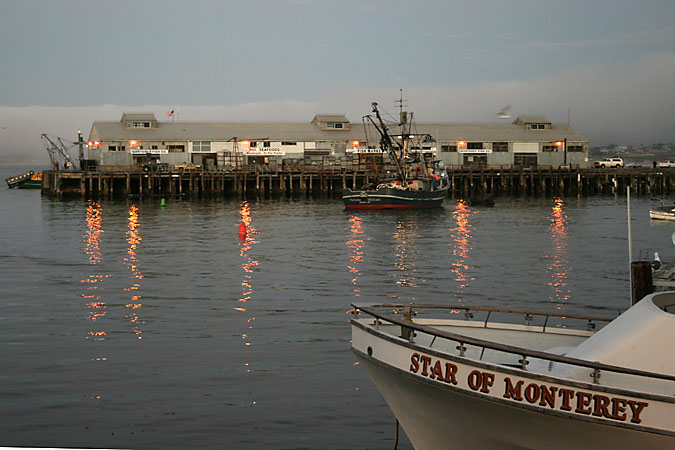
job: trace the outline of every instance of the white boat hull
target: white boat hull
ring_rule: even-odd
[[[394,413],[411,442],[417,450],[434,449],[576,449],[659,449],[672,448],[674,437],[614,427],[600,423],[543,413],[502,403],[480,396],[473,396],[458,389],[442,388],[380,364],[363,354],[359,359]]]
[[[654,449],[675,448],[675,383],[671,345],[675,336],[675,294],[651,294],[596,333],[563,328],[447,319],[408,319],[387,315],[352,320],[352,349],[393,411],[410,440],[417,450],[444,448],[471,449],[499,448],[504,449]],[[369,314],[377,314],[375,308],[361,308]],[[643,367],[633,372],[627,367]]]

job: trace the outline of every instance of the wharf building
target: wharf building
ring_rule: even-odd
[[[137,168],[152,164],[183,167],[200,167],[206,170],[229,171],[261,166],[272,170],[311,165],[352,167],[359,164],[388,162],[388,157],[381,152],[377,130],[371,125],[350,122],[344,114],[318,114],[309,122],[188,122],[174,121],[160,122],[153,113],[123,113],[120,121],[94,121],[88,140],[88,164],[104,168]],[[410,131],[418,137],[416,149],[429,158],[441,160],[449,169],[464,169],[565,168],[576,169],[588,167],[589,141],[567,124],[554,124],[542,116],[521,116],[509,123],[416,123]],[[389,131],[395,135],[397,127],[392,126]]]

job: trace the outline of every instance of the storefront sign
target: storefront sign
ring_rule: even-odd
[[[132,155],[143,155],[150,154],[152,155],[165,154],[169,153],[167,149],[132,149],[131,152]]]
[[[357,148],[347,148],[346,153],[370,154],[378,154],[383,153],[382,149],[377,149]]]
[[[281,155],[285,155],[285,152],[281,148],[271,147],[264,147],[260,148],[256,147],[252,148],[246,146],[243,151],[244,155],[251,156],[266,156]]]
[[[459,149],[458,152],[461,153],[465,154],[469,153],[474,154],[487,154],[492,153],[492,149]]]

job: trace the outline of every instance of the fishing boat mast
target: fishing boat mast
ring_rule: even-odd
[[[394,162],[401,178],[401,182],[405,184],[407,183],[407,174],[403,166],[407,136],[406,137],[407,131],[402,126],[401,142],[403,143],[400,144],[392,139],[384,122],[379,111],[377,102],[372,102],[372,112],[376,115],[377,122],[369,115],[366,116],[381,136],[380,145],[389,155]],[[401,111],[401,117],[407,113]]]

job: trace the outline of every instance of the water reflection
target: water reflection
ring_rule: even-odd
[[[550,274],[552,279],[547,285],[551,287],[553,291],[549,298],[551,302],[557,303],[557,309],[562,309],[562,304],[566,303],[570,298],[570,291],[568,285],[569,262],[568,257],[568,243],[567,216],[564,209],[565,203],[561,198],[556,198],[553,205],[550,220],[549,231],[553,245],[552,252],[546,257],[548,261],[547,266],[547,270]]]
[[[467,262],[472,246],[472,225],[470,222],[471,215],[475,213],[464,200],[459,199],[453,213],[453,217],[456,222],[456,226],[450,229],[450,233],[451,241],[450,245],[455,261],[451,265],[450,270],[454,276],[454,280],[458,283],[457,289],[455,295],[458,301],[462,301],[461,296],[465,288],[469,286],[470,281],[476,280],[468,274],[470,267]]]
[[[255,239],[257,231],[252,224],[252,216],[250,206],[247,201],[243,201],[240,208],[241,220],[239,231],[239,236],[240,256],[242,260],[241,266],[243,271],[243,276],[241,284],[242,290],[242,295],[238,300],[241,304],[233,309],[242,312],[247,312],[246,303],[251,300],[253,292],[252,275],[255,267],[260,263],[252,257],[249,252],[259,241]],[[242,333],[241,337],[244,342],[244,346],[251,347],[250,334],[254,325],[255,317],[249,316],[246,322],[246,331]],[[244,363],[247,372],[251,372],[250,363]]]
[[[101,262],[102,258],[100,248],[101,236],[103,232],[102,225],[102,212],[100,204],[94,201],[88,201],[86,212],[86,230],[84,234],[83,239],[85,246],[85,253],[88,257],[88,261],[91,266],[96,266]],[[108,275],[100,274],[98,269],[94,269],[92,273],[85,279],[80,282],[85,285],[85,292],[81,295],[85,300],[85,304],[89,310],[88,318],[93,322],[97,322],[107,314],[107,305],[102,300],[99,283],[105,278],[111,277]],[[99,341],[104,340],[107,333],[104,331],[90,331],[87,335],[87,339]]]
[[[403,287],[408,287],[412,288],[416,287],[416,263],[418,259],[418,249],[416,243],[417,235],[417,223],[411,221],[399,220],[396,227],[393,237],[396,243],[395,248],[395,254],[397,261],[395,264],[397,280],[396,285]]]
[[[100,237],[103,232],[102,227],[102,217],[100,204],[90,200],[87,205],[86,216],[87,230],[84,235],[85,245],[85,252],[89,257],[89,264],[96,264],[101,261],[100,244]]]
[[[345,244],[351,249],[349,260],[348,270],[354,276],[351,280],[353,287],[352,291],[357,298],[361,296],[357,283],[361,273],[359,266],[363,263],[364,259],[365,234],[363,228],[363,223],[361,217],[355,216],[350,219],[351,224],[350,229],[350,238]]]
[[[137,292],[141,286],[139,282],[143,277],[138,265],[137,256],[136,251],[142,240],[139,230],[139,219],[138,208],[133,204],[129,206],[128,221],[128,229],[126,236],[128,245],[127,250],[127,256],[124,261],[131,273],[130,277],[133,282],[130,286],[123,290],[130,292],[130,303],[125,305],[130,311],[126,318],[134,325],[133,332],[137,335],[138,339],[142,339],[142,332],[139,327],[143,322],[139,317],[138,310],[142,309],[141,296]]]

